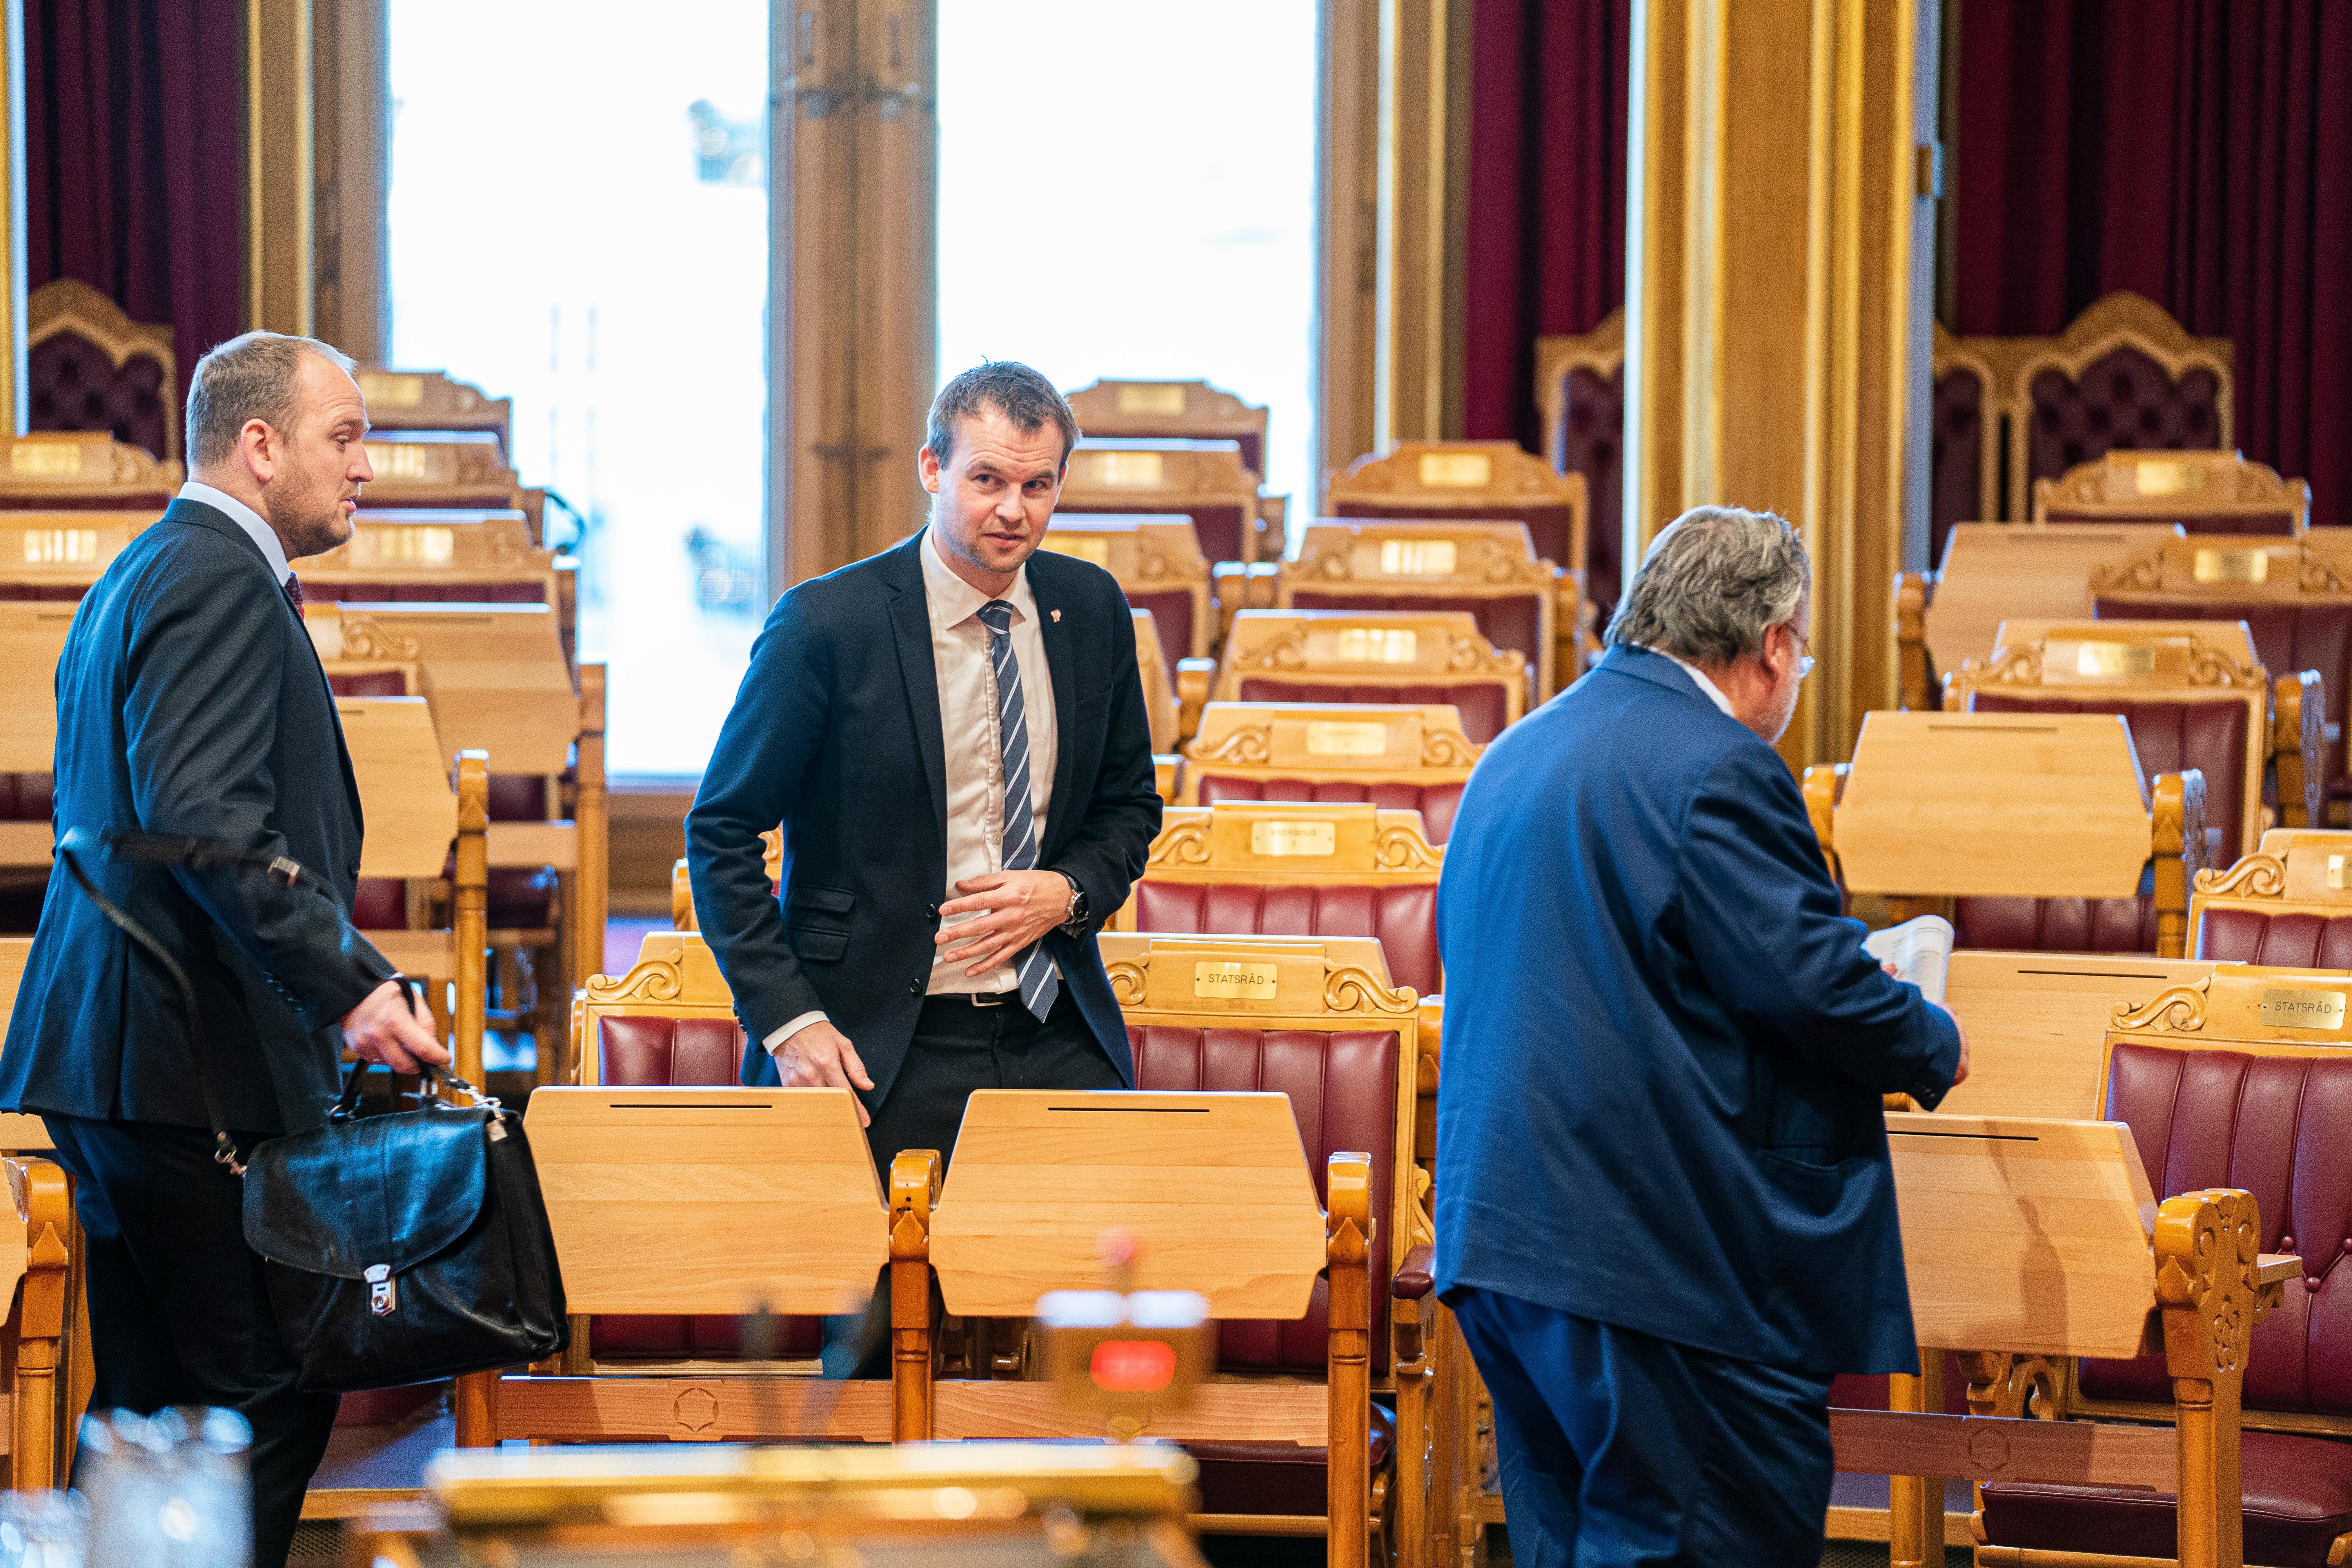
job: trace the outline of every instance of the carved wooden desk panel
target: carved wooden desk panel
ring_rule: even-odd
[[[1098,1247],[1104,1232],[1125,1228],[1139,1240],[1135,1288],[1193,1289],[1208,1299],[1213,1318],[1293,1320],[1306,1311],[1325,1253],[1323,1219],[1288,1098],[1279,1093],[1184,1094],[982,1090],[971,1096],[932,1226],[931,1258],[949,1311],[968,1315],[1026,1316],[1047,1290],[1106,1285]]]
[[[849,1090],[835,1089],[682,1089],[626,1087],[546,1087],[533,1091],[526,1121],[572,1312],[738,1313],[762,1302],[782,1313],[835,1313],[861,1310],[887,1256],[887,1209]]]
[[[2095,568],[2118,563],[2181,533],[2176,525],[2130,524],[2044,528],[1989,523],[1961,523],[1951,529],[1935,595],[1925,610],[1925,638],[1938,670],[1957,669],[1965,658],[1991,657],[2000,623],[2006,617],[2082,617],[2090,615],[2090,576]]]
[[[2139,1352],[2155,1298],[2149,1239],[2157,1205],[2129,1129],[2120,1122],[1895,1113],[1887,1117],[1915,1323],[1920,1343],[1951,1350],[1994,1346],[2015,1352],[2126,1357]]]
[[[484,749],[497,773],[561,774],[569,764],[571,747],[580,730],[580,705],[562,654],[553,606],[536,604],[400,603],[308,605],[304,617],[323,659],[352,655],[415,658],[423,667],[444,757],[462,749]]]
[[[426,700],[421,698],[337,698],[336,702],[367,823],[360,874],[369,878],[428,879],[441,876],[457,828],[457,801],[449,783],[450,755],[442,750]]]
[[[81,590],[93,584],[131,540],[161,517],[161,508],[112,511],[90,510],[0,510],[0,584],[33,589]]]
[[[1954,1089],[1937,1109],[1945,1115],[2094,1118],[2104,1101],[2104,1037],[2117,1011],[2137,1009],[2173,986],[2190,984],[2212,973],[2216,965],[2209,962],[1961,950],[1951,957],[1945,1001],[1970,1033],[1970,1073],[1967,1081]]]
[[[1873,711],[1865,717],[1842,799],[1834,809],[1834,846],[1851,891],[1870,893],[2032,897],[2119,897],[2134,892],[2151,852],[2150,802],[2125,721],[2113,715],[1976,715]]]

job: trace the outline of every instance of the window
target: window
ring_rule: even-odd
[[[1199,0],[1179,6],[1103,4],[1101,0],[939,0],[939,372],[941,381],[987,357],[1024,360],[1068,390],[1101,379],[1203,379],[1271,412],[1265,484],[1297,498],[1293,515],[1311,510],[1318,47],[1315,0]]]
[[[615,774],[696,774],[704,767],[768,604],[763,563],[766,411],[768,0],[698,0],[688,26],[622,0],[575,0],[562,7],[441,0],[389,0],[392,168],[388,196],[391,360],[401,367],[438,368],[515,403],[512,462],[525,484],[547,486],[584,516],[579,599],[581,658],[608,662],[608,768]],[[564,538],[562,512],[549,508],[550,538]]]

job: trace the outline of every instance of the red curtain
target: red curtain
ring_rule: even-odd
[[[1465,432],[1469,438],[1517,439],[1533,451],[1545,450],[1532,397],[1532,345],[1538,335],[1589,331],[1624,299],[1629,0],[1479,0],[1474,15],[1467,197]]]
[[[2249,457],[2313,483],[2315,523],[2352,524],[2352,5],[2340,0],[1964,0],[1959,12],[1958,126],[1955,159],[1956,331],[1965,333],[2050,334],[2102,294],[2126,288],[2156,300],[2192,331],[2234,342],[2236,442]]]
[[[136,320],[173,325],[182,397],[194,362],[205,350],[239,331],[241,312],[241,6],[234,0],[25,0],[28,285],[72,277],[103,290]]]

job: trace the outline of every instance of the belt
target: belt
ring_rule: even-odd
[[[996,1007],[1021,1003],[1021,993],[1017,990],[1000,993],[984,994],[946,993],[927,994],[924,1000],[926,1005],[940,1003],[966,1004],[974,1007]]]

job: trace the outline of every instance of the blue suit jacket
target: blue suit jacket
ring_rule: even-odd
[[[1930,1108],[1949,1087],[1959,1044],[1951,1020],[1862,952],[1863,926],[1843,916],[1797,786],[1778,753],[1704,697],[1689,676],[1658,654],[1617,647],[1570,689],[1496,739],[1467,783],[1448,845],[1437,912],[1448,989],[1438,1116],[1437,1287],[1478,1287],[1739,1359],[1813,1371],[1910,1371],[1916,1362],[1880,1095],[1903,1090]]]

